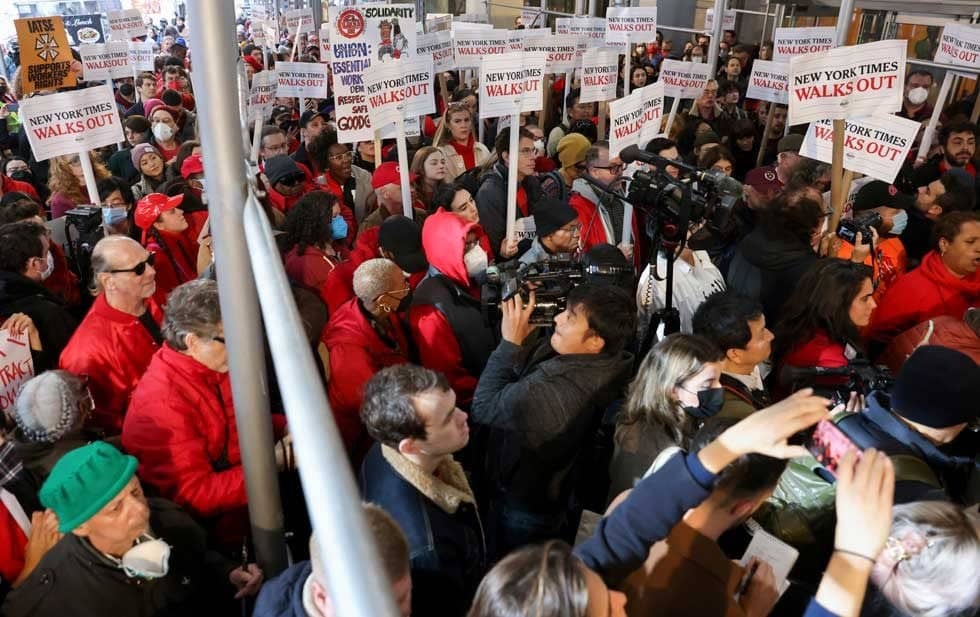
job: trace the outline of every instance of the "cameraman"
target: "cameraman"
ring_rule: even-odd
[[[909,210],[913,208],[915,201],[913,197],[900,191],[894,186],[882,181],[874,180],[864,185],[858,192],[853,202],[853,218],[855,222],[874,222],[873,229],[874,254],[867,257],[863,263],[872,267],[876,284],[874,295],[876,302],[880,303],[886,291],[896,279],[906,271],[907,256],[905,248],[899,237],[905,229],[909,219]],[[837,255],[840,259],[850,259],[856,246],[842,239]],[[863,242],[869,241],[862,231]]]
[[[840,428],[860,448],[876,448],[888,454],[896,463],[895,503],[930,500],[950,500],[965,504],[976,503],[976,495],[967,494],[971,478],[976,473],[977,433],[963,430],[978,417],[977,404],[980,399],[980,367],[972,359],[958,351],[938,346],[924,346],[917,349],[904,364],[888,397],[886,393],[874,392],[867,398],[865,411],[847,416],[839,421]]]
[[[473,422],[491,427],[487,443],[487,477],[491,490],[491,532],[497,556],[528,543],[558,536],[570,540],[578,523],[574,506],[577,485],[588,463],[582,453],[593,449],[593,438],[608,407],[622,397],[631,374],[633,356],[623,348],[635,329],[635,307],[629,294],[616,286],[583,285],[574,288],[568,295],[567,308],[555,318],[555,333],[548,339],[527,340],[534,327],[528,323],[535,306],[533,291],[526,306],[519,295],[502,304],[502,340],[487,362],[475,392],[471,415]]]
[[[558,254],[567,253],[576,253],[580,247],[581,223],[575,210],[562,201],[547,197],[539,201],[533,215],[535,224],[536,237],[531,246],[519,259],[520,263],[528,264],[545,261]]]

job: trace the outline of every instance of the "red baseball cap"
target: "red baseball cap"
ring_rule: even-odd
[[[134,220],[137,226],[146,231],[157,221],[162,213],[178,207],[182,202],[184,196],[182,194],[171,197],[160,193],[151,193],[139,200],[134,211]]]
[[[204,172],[203,163],[202,158],[200,154],[192,154],[183,160],[180,171],[182,177],[186,180],[190,176],[194,174],[199,174]]]
[[[401,173],[399,165],[394,162],[385,162],[378,166],[373,173],[372,178],[372,187],[376,189],[389,184],[400,184]],[[417,175],[409,172],[409,182],[414,181]]]

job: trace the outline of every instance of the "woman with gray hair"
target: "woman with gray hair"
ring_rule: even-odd
[[[235,416],[217,285],[214,281],[199,279],[177,286],[168,298],[162,330],[165,343],[154,356],[135,389],[123,424],[122,441],[124,448],[140,460],[140,478],[165,497],[183,507],[213,530],[221,546],[239,546],[248,529],[247,500]],[[284,426],[283,422],[278,425],[280,437]]]
[[[349,454],[357,464],[372,444],[359,417],[363,387],[374,374],[383,368],[414,361],[415,353],[408,330],[403,321],[403,314],[411,300],[411,289],[400,267],[389,259],[377,258],[364,261],[354,272],[353,285],[356,297],[341,305],[331,317],[320,339],[327,351],[329,368],[328,395],[333,413]]]
[[[16,426],[13,437],[15,450],[26,468],[40,484],[44,481],[59,458],[67,452],[100,437],[96,434],[87,432],[81,427],[93,408],[92,398],[84,379],[62,369],[42,373],[25,382],[18,395],[13,410],[13,416]]]
[[[954,503],[932,501],[905,504],[894,506],[891,530],[884,549],[878,556],[871,575],[873,586],[861,615],[867,617],[949,617],[963,615],[975,615],[980,606],[980,586],[977,581],[977,574],[980,570],[980,517],[975,508],[964,510]]]

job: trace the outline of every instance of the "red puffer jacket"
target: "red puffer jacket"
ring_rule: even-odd
[[[104,294],[100,294],[61,354],[59,368],[88,378],[88,385],[96,408],[86,422],[88,426],[105,430],[108,435],[117,435],[122,431],[123,420],[131,394],[159,347],[148,331],[135,316],[115,309],[107,303]],[[149,298],[147,308],[155,323],[160,324],[163,317],[161,308]]]
[[[247,506],[247,499],[229,375],[211,370],[192,358],[165,344],[154,356],[135,390],[123,425],[122,442],[125,450],[138,458],[140,478],[158,490],[166,498],[189,510],[194,517],[209,518]]]
[[[408,332],[397,314],[390,314],[391,331],[387,341],[373,328],[366,313],[356,298],[345,302],[330,318],[321,338],[329,353],[330,379],[328,386],[329,401],[337,424],[348,452],[357,463],[363,458],[371,444],[359,416],[364,385],[381,368],[410,362],[410,350]]]
[[[886,343],[899,334],[931,318],[946,315],[961,319],[967,308],[980,305],[980,271],[959,279],[948,270],[936,250],[926,254],[918,268],[902,276],[891,286],[872,316],[870,335],[874,340]]]

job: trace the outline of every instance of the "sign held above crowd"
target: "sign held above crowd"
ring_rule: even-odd
[[[56,156],[80,153],[86,157],[89,150],[118,143],[124,140],[121,121],[117,111],[112,90],[107,84],[80,90],[24,99],[20,108],[21,118],[36,160],[43,161]]]
[[[846,120],[843,160],[843,168],[893,184],[906,158],[921,124],[915,121],[888,114],[881,114]],[[832,164],[834,128],[831,120],[822,120],[810,124],[799,155]]]
[[[14,20],[21,52],[21,69],[22,91],[24,95],[38,91],[75,86],[77,78],[71,67],[74,61],[69,46],[66,31],[61,17],[52,16]]]
[[[776,28],[774,33],[773,62],[788,62],[791,58],[804,55],[823,52],[835,48],[835,27],[805,27],[801,28]]]

